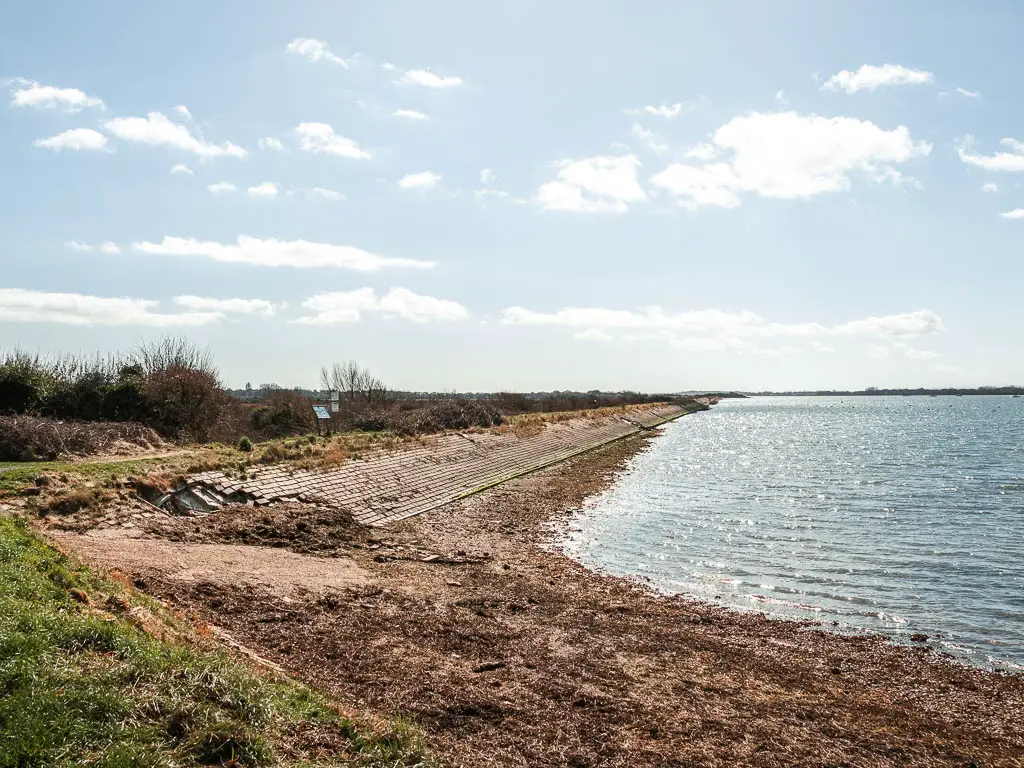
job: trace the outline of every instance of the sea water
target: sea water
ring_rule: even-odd
[[[596,570],[643,578],[660,590],[683,593],[730,607],[819,622],[838,631],[884,633],[901,643],[918,633],[928,635],[930,645],[973,664],[1024,671],[1024,398],[972,396],[968,397],[767,397],[723,401],[712,409],[667,424],[646,451],[635,456],[615,484],[578,511],[563,542],[568,553]]]

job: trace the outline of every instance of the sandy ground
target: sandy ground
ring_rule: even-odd
[[[369,574],[349,558],[321,558],[304,556],[287,551],[232,544],[190,544],[138,538],[126,538],[120,535],[78,536],[64,534],[56,537],[58,542],[70,546],[83,558],[101,568],[135,574],[157,572],[166,582],[179,582],[184,585],[209,584],[221,587],[266,587],[273,593],[287,596],[296,592],[305,593],[360,586],[367,582]]]
[[[266,509],[234,508],[199,519],[147,518],[132,539],[64,536],[61,542],[97,563],[123,571],[149,591],[228,631],[239,642],[353,708],[409,716],[425,728],[438,755],[451,766],[602,766],[1024,766],[1024,679],[963,667],[925,648],[893,647],[876,638],[840,637],[809,626],[653,594],[623,580],[596,575],[544,546],[549,525],[602,487],[646,439],[640,436],[385,529],[365,529],[329,509],[287,505]]]

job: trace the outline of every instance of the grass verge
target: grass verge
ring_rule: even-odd
[[[0,516],[0,768],[39,766],[166,767],[210,765],[243,766],[432,766],[423,737],[414,727],[402,721],[374,727],[351,720],[309,689],[253,667],[220,650],[152,602],[116,582],[98,577],[43,543],[18,519]]]

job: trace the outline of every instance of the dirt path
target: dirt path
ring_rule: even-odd
[[[152,552],[142,561],[115,545],[102,551],[78,544],[79,551],[145,580],[148,590],[199,613],[260,654],[353,707],[409,716],[426,728],[437,752],[453,766],[848,766],[1021,766],[1024,752],[1024,680],[965,668],[924,649],[894,648],[876,639],[841,637],[799,625],[648,594],[623,581],[592,574],[566,558],[541,549],[548,523],[593,494],[644,442],[634,438],[386,529],[365,529],[324,508],[238,508],[197,520],[148,520],[142,534],[163,540],[131,544]],[[209,546],[245,543],[243,573],[226,573]],[[350,574],[361,582],[296,586],[294,573],[282,572],[284,562],[297,573]],[[210,571],[192,571],[182,580],[182,552],[199,555]]]
[[[70,457],[67,462],[73,464],[101,464],[142,460],[151,460],[196,454],[196,450],[188,448],[169,450],[151,450],[139,449],[113,453],[93,454],[77,457]]]
[[[54,537],[58,545],[72,549],[85,560],[107,570],[120,570],[144,581],[147,575],[154,575],[163,583],[178,583],[187,588],[199,585],[211,585],[217,588],[265,588],[277,595],[309,594],[366,585],[369,574],[349,558],[328,558],[306,557],[281,549],[230,544],[192,544],[128,537],[117,531],[107,536],[65,534]]]

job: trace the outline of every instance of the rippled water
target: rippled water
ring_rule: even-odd
[[[618,482],[579,512],[564,543],[569,553],[599,571],[647,577],[660,590],[688,593],[734,607],[820,621],[846,631],[880,631],[906,642],[912,633],[928,633],[934,646],[978,664],[1024,670],[1024,397],[863,397],[859,398],[756,398],[730,401],[667,425],[648,451],[636,456]]]

